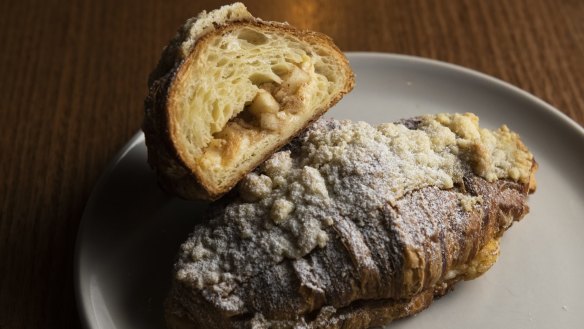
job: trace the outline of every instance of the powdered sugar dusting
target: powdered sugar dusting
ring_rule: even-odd
[[[229,203],[183,244],[177,267],[177,279],[200,289],[209,287],[235,305],[241,304],[233,287],[267,266],[280,262],[285,258],[299,259],[315,249],[325,246],[330,238],[325,229],[340,218],[349,218],[358,225],[388,204],[393,206],[408,192],[430,186],[440,189],[449,189],[462,182],[464,172],[470,170],[487,179],[502,178],[525,179],[525,172],[530,154],[501,144],[501,134],[512,143],[517,143],[506,129],[493,132],[479,129],[475,115],[455,115],[421,116],[414,131],[403,124],[385,124],[375,127],[363,122],[320,120],[286,149],[276,153],[254,172],[247,175],[239,185],[239,198]],[[459,200],[469,210],[482,200],[466,197]]]

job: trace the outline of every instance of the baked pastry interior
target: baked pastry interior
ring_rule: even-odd
[[[147,142],[155,138],[154,134],[168,134],[170,153],[175,153],[179,167],[192,174],[212,200],[234,186],[241,178],[335,103],[353,87],[353,75],[345,57],[329,38],[319,33],[295,29],[287,24],[263,21],[252,16],[243,5],[238,3],[201,15],[187,23],[164,54],[160,64],[151,77],[152,94],[162,88],[166,93],[166,100],[159,111],[165,111],[166,128],[147,129]],[[158,161],[155,148],[168,147],[157,143],[152,143],[152,162],[169,180],[179,181],[183,175],[163,161]],[[162,87],[156,83],[159,79],[172,81]],[[179,195],[189,198],[189,193],[177,188]],[[170,79],[167,72],[174,74]]]

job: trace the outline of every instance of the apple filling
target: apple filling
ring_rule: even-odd
[[[228,121],[221,131],[214,134],[213,138],[203,150],[203,155],[199,163],[200,168],[207,168],[226,167],[236,161],[242,161],[245,157],[244,152],[249,145],[279,138],[279,136],[289,133],[309,114],[305,110],[312,86],[311,75],[315,70],[307,55],[306,60],[296,65],[288,62],[272,66],[273,74],[252,74],[249,78],[253,85],[257,86],[257,92],[251,101],[246,102],[244,109]]]

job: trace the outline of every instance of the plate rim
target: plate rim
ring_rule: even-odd
[[[376,59],[383,59],[398,60],[410,63],[419,63],[431,66],[439,67],[448,70],[457,71],[461,73],[466,74],[493,84],[507,89],[516,93],[523,98],[543,107],[547,110],[554,114],[565,123],[574,128],[584,139],[584,127],[571,118],[566,114],[550,104],[534,95],[510,83],[482,72],[456,64],[448,62],[419,56],[393,53],[358,51],[350,52],[344,52],[347,56],[349,60],[349,64],[351,64],[351,57],[356,57]]]
[[[357,59],[386,60],[401,61],[410,64],[419,64],[436,67],[445,70],[458,72],[476,79],[482,80],[512,92],[515,95],[531,102],[542,110],[552,114],[562,123],[567,125],[584,140],[584,127],[558,109],[534,95],[512,84],[474,69],[443,61],[417,56],[392,53],[355,51],[343,52],[348,57],[349,61]],[[144,141],[144,134],[140,128],[117,153],[108,164],[101,174],[92,188],[84,207],[79,223],[76,235],[73,259],[74,288],[75,302],[79,318],[84,329],[99,329],[90,322],[89,304],[85,302],[88,297],[84,295],[82,285],[87,283],[81,281],[81,270],[83,238],[87,224],[87,212],[95,201],[97,192],[106,181],[120,161],[136,146]]]
[[[90,329],[102,329],[94,327],[90,321],[89,305],[85,301],[82,286],[83,283],[81,279],[82,268],[81,267],[82,240],[88,222],[86,218],[88,209],[92,206],[96,197],[96,191],[100,190],[119,162],[135,147],[144,141],[144,133],[139,129],[130,139],[116,154],[108,163],[103,171],[99,176],[94,185],[87,200],[82,213],[77,232],[75,243],[73,259],[74,287],[75,302],[79,318],[83,328]]]

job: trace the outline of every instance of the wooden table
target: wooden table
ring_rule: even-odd
[[[0,5],[0,218],[0,328],[76,328],[81,326],[74,297],[73,254],[76,234],[85,203],[98,177],[115,153],[140,129],[147,76],[157,61],[162,48],[184,20],[204,9],[215,9],[221,1],[137,1],[93,1],[2,1]],[[495,76],[530,92],[556,107],[578,122],[584,125],[584,2],[579,0],[549,1],[542,0],[346,1],[247,1],[251,12],[266,19],[287,21],[299,27],[321,31],[331,36],[344,51],[374,51],[408,54],[432,58],[465,66]]]

